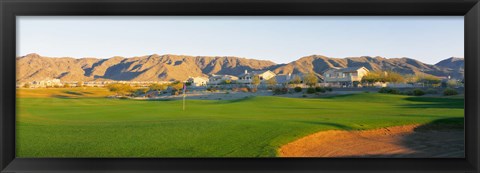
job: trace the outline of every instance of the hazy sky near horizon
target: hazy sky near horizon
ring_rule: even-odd
[[[108,58],[115,56],[129,57],[156,54],[171,54],[201,56],[234,56],[258,59],[269,60],[278,63],[286,63],[296,60],[301,57],[315,54],[338,58],[361,56],[380,56],[388,58],[410,57],[431,64],[450,57],[464,57],[464,16],[387,16],[383,17],[375,16],[263,16],[240,17],[226,16],[191,16],[107,17],[27,16],[18,16],[17,21],[17,56],[21,56],[31,53],[37,53],[43,56],[56,57],[70,57],[81,58],[85,57]]]

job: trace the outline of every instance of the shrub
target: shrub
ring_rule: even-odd
[[[396,94],[400,94],[401,92],[399,90],[390,88],[388,87],[383,87],[377,92],[381,93]]]
[[[325,87],[325,90],[329,92],[332,92],[334,90],[330,87]]]
[[[459,93],[455,90],[450,88],[448,88],[444,90],[443,94],[446,96],[456,95]]]
[[[316,87],[315,90],[317,92],[325,93],[327,90],[324,88],[320,87]]]
[[[414,92],[412,90],[408,90],[406,91],[405,91],[401,94],[406,95],[414,95]]]
[[[172,90],[171,93],[171,95],[179,95],[179,92],[174,90]]]
[[[253,92],[257,92],[257,88],[248,88],[248,91]]]
[[[425,93],[423,90],[419,89],[414,89],[413,91],[413,95],[417,96],[421,96],[426,94]]]
[[[434,89],[427,89],[426,92],[426,94],[438,94],[438,91]]]
[[[273,91],[274,96],[275,95],[286,94],[288,92],[288,88],[274,88]]]
[[[384,87],[383,87],[377,92],[382,93],[388,93],[388,92],[390,88]]]
[[[302,90],[302,88],[300,87],[295,87],[294,90],[296,92],[301,92]]]
[[[307,94],[312,94],[316,92],[315,88],[307,88],[307,92],[306,90]]]
[[[218,91],[218,88],[217,87],[209,86],[211,87],[207,88],[207,91],[214,92]]]
[[[304,98],[308,96],[304,94],[301,96],[304,97]]]

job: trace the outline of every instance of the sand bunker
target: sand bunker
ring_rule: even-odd
[[[418,130],[419,125],[408,125],[406,126],[399,126],[372,130],[358,131],[348,131],[334,130],[319,132],[294,141],[281,147],[278,152],[281,157],[391,157],[414,158],[430,158],[434,157],[438,158],[451,157],[464,157],[464,134],[463,129],[435,130]]]

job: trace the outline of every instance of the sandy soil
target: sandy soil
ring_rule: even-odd
[[[433,130],[429,129],[425,130],[419,130],[420,125],[409,125],[405,126],[399,126],[380,129],[360,131],[345,131],[335,130],[319,132],[294,141],[281,147],[278,152],[281,157],[391,157],[414,158],[430,158],[434,157],[438,158],[451,157],[464,157],[464,133],[462,129],[446,130]]]

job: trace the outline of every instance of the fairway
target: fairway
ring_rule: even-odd
[[[254,97],[231,101],[199,100],[186,100],[186,110],[182,111],[182,100],[162,101],[152,101],[104,98],[108,93],[103,89],[89,90],[76,89],[69,92],[64,89],[55,91],[60,94],[42,92],[37,93],[21,91],[17,100],[17,157],[275,157],[280,146],[302,137],[319,131],[335,129],[346,130],[359,130],[411,124],[424,124],[439,120],[452,118],[463,119],[452,123],[463,123],[464,109],[464,97],[423,97],[370,93],[365,93],[339,96],[328,98],[290,98],[270,96]]]

